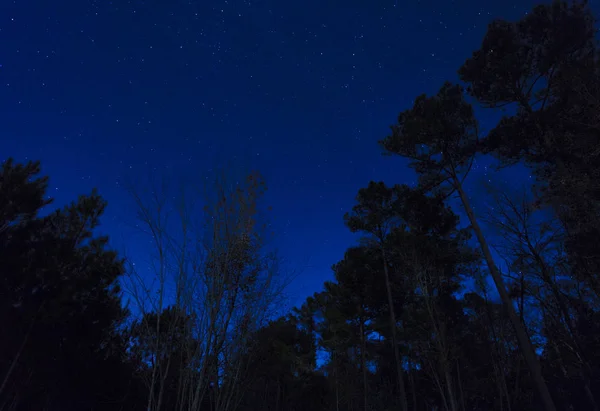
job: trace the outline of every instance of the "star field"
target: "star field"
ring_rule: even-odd
[[[216,0],[27,2],[14,0],[0,4],[0,156],[19,159],[39,159],[51,180],[52,193],[59,205],[96,186],[109,203],[103,227],[118,249],[131,241],[126,226],[133,218],[123,180],[142,178],[152,171],[193,179],[202,178],[225,163],[260,169],[269,187],[266,201],[273,207],[272,223],[283,258],[300,274],[290,290],[294,304],[320,289],[323,281],[331,278],[330,267],[355,240],[343,225],[342,216],[352,206],[357,190],[372,180],[411,184],[414,175],[401,160],[382,157],[377,144],[401,111],[408,108],[419,93],[435,93],[445,80],[457,81],[456,70],[479,45],[492,18],[518,19],[537,2],[379,0],[373,1],[308,0],[304,2]],[[479,209],[478,185],[483,179],[492,184],[526,183],[532,178],[522,169],[494,173],[487,158],[476,163],[469,190]],[[480,118],[483,129],[493,127],[494,115],[484,112]],[[143,245],[137,245],[133,255],[143,255]]]

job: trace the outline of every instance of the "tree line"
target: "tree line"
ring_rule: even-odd
[[[407,158],[419,179],[415,186],[371,182],[360,190],[344,222],[350,231],[363,235],[332,268],[335,279],[289,313],[278,312],[285,283],[277,255],[269,245],[268,214],[261,201],[266,185],[257,172],[237,181],[219,173],[208,189],[171,187],[168,181],[153,182],[146,190],[136,185],[131,190],[140,226],[151,245],[148,275],[108,247],[108,238],[95,234],[106,204],[96,191],[48,214],[47,180],[37,162],[4,161],[0,170],[0,410],[291,411],[435,411],[600,410],[600,61],[594,16],[586,2],[556,1],[538,6],[516,23],[497,19],[490,24],[480,47],[458,70],[460,83],[446,82],[435,95],[418,95],[411,107],[401,112],[380,144],[383,154]],[[535,176],[535,186],[520,192],[491,191],[492,211],[476,213],[465,188],[476,156],[493,155],[499,168],[524,163]],[[500,122],[485,135],[480,131],[474,108],[504,110]],[[466,227],[448,203],[455,198],[466,218]],[[502,238],[492,242],[491,229]]]

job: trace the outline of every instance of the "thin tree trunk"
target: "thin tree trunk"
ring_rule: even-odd
[[[512,410],[511,400],[511,396],[508,388],[508,384],[506,383],[506,379],[504,375],[504,371],[502,369],[502,387],[504,391],[504,394],[506,398],[507,406],[507,410],[510,411]]]
[[[387,256],[383,244],[381,248],[383,260],[385,281],[390,314],[390,320],[392,339],[392,343],[396,362],[397,378],[397,382],[399,391],[401,410],[404,411],[408,411],[408,407],[406,394],[403,375],[402,364],[396,337],[396,327],[397,327],[390,280],[389,277],[389,269],[387,260]]]
[[[590,389],[592,370],[583,351],[578,334],[575,329],[569,312],[560,292],[555,283],[551,282],[550,286],[559,306],[567,332],[570,337],[574,347],[575,354],[582,364],[581,377],[583,381],[586,395],[593,411],[599,411],[599,407],[594,394]]]
[[[432,377],[438,389],[444,408],[446,411],[450,411],[450,406],[449,408],[447,397],[441,381],[439,375],[431,361],[429,361],[429,367],[430,367],[432,371],[431,372]]]
[[[339,378],[338,373],[336,353],[338,348],[334,346],[334,348],[331,353],[331,358],[332,372],[334,381],[335,395],[335,407],[336,411],[339,411]],[[335,331],[334,333],[334,339],[335,337]]]
[[[336,404],[336,411],[339,411],[339,388],[338,379],[337,370],[335,370],[335,386]]]
[[[446,381],[446,387],[448,392],[448,396],[450,404],[450,407],[452,411],[458,411],[457,404],[453,390],[452,378],[451,377],[449,370],[448,364],[444,364],[445,371],[444,374]]]
[[[360,321],[360,326],[361,348],[361,366],[363,381],[363,399],[364,411],[368,411],[368,386],[367,379],[366,356],[366,345],[363,319],[361,316]]]
[[[12,373],[13,373],[26,345],[28,341],[39,314],[42,310],[45,304],[45,300],[40,306],[30,324],[22,342],[17,352],[14,357],[8,370],[0,386],[0,395],[2,394],[9,380]]]
[[[594,411],[598,411],[598,409],[597,405],[595,401],[594,395],[591,390],[588,381],[586,380],[584,384],[584,390],[588,399],[593,406]]]
[[[437,317],[435,305],[431,301],[431,291],[428,284],[429,280],[426,276],[428,271],[425,269],[418,271],[417,276],[420,280],[420,286],[423,291],[423,296],[428,313],[431,321],[431,325],[436,336],[435,340],[439,355],[439,363],[442,368],[440,379],[444,379],[446,383],[446,390],[448,395],[449,407],[446,403],[446,407],[453,411],[458,411],[458,405],[453,390],[453,386],[450,371],[449,356],[445,336],[445,330],[444,323]],[[443,390],[440,384],[440,390]],[[432,368],[434,373],[436,371]],[[444,395],[443,391],[441,394]]]
[[[10,377],[16,366],[29,339],[30,334],[33,327],[33,320],[28,331],[23,340],[16,354],[13,359],[0,387],[0,395],[3,392],[8,382]]]
[[[490,310],[489,302],[487,296],[487,291],[485,291],[485,311],[492,334],[493,341],[490,343],[491,349],[491,358],[494,363],[494,367],[497,371],[498,382],[500,389],[500,404],[503,408],[502,395],[506,397],[508,411],[511,411],[511,397],[506,380],[503,351],[499,345],[500,338],[497,335],[494,323],[495,322]],[[495,352],[497,356],[497,365],[494,353]],[[502,331],[502,324],[500,324],[501,328]]]
[[[276,398],[275,411],[279,411],[280,392],[280,383],[278,378],[277,380],[277,387]]]
[[[161,410],[163,398],[164,396],[164,391],[166,379],[168,378],[170,368],[171,360],[171,356],[169,355],[167,362],[166,368],[163,375],[162,374],[160,380],[160,384],[157,403],[156,410],[159,411]]]
[[[582,364],[582,378],[584,382],[585,391],[591,406],[594,411],[599,411],[598,404],[594,395],[590,389],[592,370],[581,344],[579,336],[570,313],[569,309],[559,288],[556,283],[552,278],[551,274],[548,269],[546,263],[542,257],[531,243],[527,236],[527,247],[540,267],[543,279],[548,285],[558,305],[567,332],[570,337],[573,344],[575,353]]]
[[[458,359],[456,359],[456,363],[458,379],[459,390],[461,402],[461,407],[462,411],[466,411],[465,404],[464,394],[460,370],[460,365]]]
[[[412,398],[413,402],[412,407],[413,410],[417,410],[417,400],[416,389],[416,385],[414,377],[414,373],[412,369],[411,370],[409,376],[412,394]]]
[[[517,315],[504,284],[501,274],[495,264],[486,240],[475,216],[468,199],[458,178],[454,178],[454,183],[462,201],[464,207],[477,238],[481,249],[499,294],[516,334],[519,345],[532,376],[543,404],[546,411],[556,411],[556,407],[542,374],[541,366],[525,329]]]

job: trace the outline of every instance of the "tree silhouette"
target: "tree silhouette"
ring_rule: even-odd
[[[553,207],[562,221],[568,236],[567,244],[578,276],[600,295],[599,261],[598,254],[592,245],[600,236],[598,200],[600,196],[600,175],[597,165],[600,160],[598,141],[600,136],[600,67],[594,18],[586,1],[578,2],[555,1],[551,4],[538,6],[518,23],[496,21],[491,24],[481,46],[459,70],[460,78],[468,84],[470,94],[486,107],[507,107],[515,109],[515,114],[505,116],[481,143],[483,152],[494,153],[505,166],[523,160],[532,167],[541,189],[540,201]]]
[[[463,187],[463,181],[470,170],[478,144],[479,136],[477,122],[474,116],[472,106],[465,101],[461,86],[445,83],[436,96],[430,97],[423,95],[416,99],[412,109],[406,110],[399,115],[397,125],[392,126],[392,134],[379,142],[387,153],[400,155],[411,160],[411,165],[419,174],[421,190],[442,190],[448,195],[457,192],[480,245],[481,250],[501,298],[515,329],[521,349],[536,383],[538,390],[547,410],[552,411],[556,409],[542,374],[540,364],[529,337],[512,304],[501,274],[494,261],[487,241],[473,211],[468,197]]]
[[[120,371],[107,369],[102,358],[113,358],[114,333],[126,314],[121,306],[120,293],[117,281],[124,271],[122,262],[114,252],[107,250],[107,237],[97,237],[94,233],[106,204],[95,191],[62,208],[40,218],[41,209],[51,202],[46,199],[47,178],[38,176],[40,170],[39,163],[16,164],[8,159],[0,171],[0,214],[2,218],[0,236],[1,295],[5,296],[0,304],[0,315],[5,331],[1,343],[0,366],[1,374],[0,403],[15,409],[79,409],[86,404],[93,404],[96,397],[118,398],[119,393],[106,391],[111,388],[109,384],[98,387],[80,384],[82,377],[90,373],[89,364],[103,364],[99,371]],[[67,387],[82,387],[73,394]]]
[[[357,204],[353,207],[352,212],[345,215],[346,225],[354,232],[362,232],[371,236],[367,240],[372,242],[375,247],[379,249],[381,255],[388,302],[391,336],[391,341],[394,351],[397,373],[397,380],[401,410],[407,411],[408,409],[402,365],[402,361],[397,340],[397,322],[389,270],[388,246],[386,240],[388,235],[394,227],[397,220],[395,207],[399,193],[394,189],[389,189],[382,183],[371,182],[367,188],[360,190],[357,196]]]
[[[259,203],[266,186],[256,172],[238,180],[217,175],[201,199],[196,186],[172,193],[169,179],[144,191],[138,185],[132,190],[139,222],[151,236],[155,285],[108,248],[108,238],[95,234],[107,203],[94,191],[59,209],[47,195],[48,181],[37,162],[18,163],[8,158],[0,169],[0,411],[111,411],[354,411],[361,410],[460,411],[597,410],[600,387],[600,105],[600,63],[594,18],[586,1],[557,1],[536,7],[518,22],[492,21],[480,47],[458,71],[467,88],[446,82],[435,96],[419,95],[380,143],[386,153],[408,158],[419,179],[416,187],[371,182],[359,191],[351,211],[344,216],[346,227],[364,237],[347,249],[321,290],[287,313],[281,313],[278,258],[266,245]],[[494,204],[485,233],[474,213],[464,185],[477,154],[493,154],[502,168],[522,161],[536,176],[536,186],[519,197],[497,190],[487,194]],[[481,135],[467,93],[484,107],[505,110],[503,119],[486,135]],[[463,228],[446,200],[457,194],[471,226]],[[119,284],[128,278],[137,311],[124,309]],[[505,264],[501,273],[489,250],[493,247]],[[479,249],[469,246],[472,233]],[[491,291],[490,274],[499,295]],[[491,229],[499,241],[490,243]]]

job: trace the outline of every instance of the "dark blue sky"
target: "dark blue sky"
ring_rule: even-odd
[[[96,187],[109,203],[103,227],[119,248],[129,241],[124,223],[133,219],[122,177],[144,178],[150,170],[167,170],[174,175],[204,176],[223,159],[261,170],[269,186],[267,202],[274,207],[272,218],[281,254],[299,275],[290,290],[293,304],[321,288],[323,280],[331,278],[330,267],[353,241],[341,218],[351,208],[356,191],[372,180],[409,184],[414,176],[401,160],[381,156],[377,140],[384,137],[399,112],[407,108],[419,93],[435,93],[445,80],[457,80],[456,70],[481,42],[488,22],[494,18],[518,19],[536,3],[532,1],[451,0],[306,0],[302,1],[262,0],[184,0],[126,1],[77,0],[61,1],[0,1],[0,158],[39,159],[51,180],[51,193],[60,204]],[[479,161],[471,180],[471,196],[483,205],[477,185],[482,179],[498,179],[487,172],[488,161]],[[513,186],[529,181],[527,172],[511,170],[502,178]],[[488,114],[481,117],[484,129],[493,125]]]

